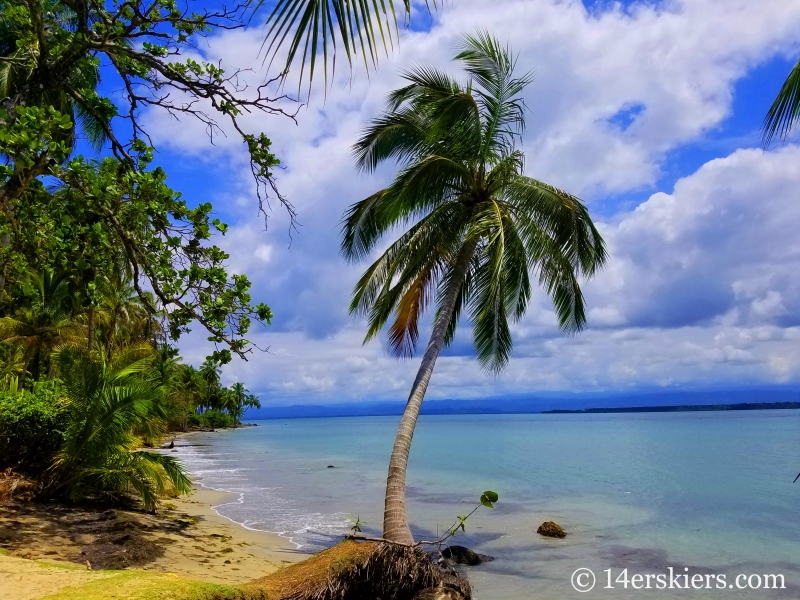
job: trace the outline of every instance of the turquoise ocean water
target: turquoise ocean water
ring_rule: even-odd
[[[467,532],[454,540],[496,560],[466,570],[479,600],[602,598],[800,598],[800,482],[791,484],[800,469],[800,410],[647,414],[423,416],[418,425],[411,454],[408,479],[408,509],[415,537],[430,539],[475,505],[482,491],[495,490],[501,498],[495,509],[481,509],[467,522]],[[206,487],[238,493],[238,500],[215,510],[245,527],[280,533],[310,553],[337,542],[349,527],[348,514],[366,521],[365,533],[379,535],[386,470],[398,417],[361,417],[257,421],[258,427],[188,436],[177,453]],[[675,574],[702,575],[703,584],[717,585],[717,574],[726,575],[725,589],[658,589],[654,577],[649,591],[614,581],[625,567],[629,577],[665,573],[670,566]],[[783,574],[786,588],[777,590],[727,588],[738,575]],[[597,583],[590,592],[577,593],[571,584],[571,574],[580,567],[593,570]],[[569,534],[565,540],[544,539],[534,531],[544,520],[556,520]],[[607,569],[612,569],[612,589],[607,589]]]

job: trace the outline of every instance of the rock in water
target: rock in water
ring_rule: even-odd
[[[478,554],[471,550],[465,547],[457,545],[453,545],[442,550],[442,556],[457,564],[465,564],[470,566],[474,566],[493,560],[493,558],[485,555]]]
[[[548,521],[541,524],[537,530],[537,533],[547,537],[564,538],[567,534],[559,525],[552,521]]]
[[[415,594],[412,600],[464,600],[464,596],[454,589],[446,587],[437,587],[435,588],[428,588],[420,591]]]

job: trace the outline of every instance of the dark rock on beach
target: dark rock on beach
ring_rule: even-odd
[[[537,530],[539,534],[547,537],[562,538],[566,537],[567,534],[559,525],[552,521],[548,521],[541,524]]]
[[[457,545],[453,545],[442,550],[442,556],[456,564],[464,564],[470,566],[474,566],[493,560],[493,558],[485,555],[479,554],[465,547]]]

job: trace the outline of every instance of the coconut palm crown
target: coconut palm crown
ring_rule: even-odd
[[[580,198],[523,174],[523,153],[514,146],[524,130],[526,109],[520,94],[532,79],[530,75],[514,76],[515,57],[487,33],[462,38],[457,56],[468,76],[462,82],[435,68],[424,66],[409,70],[402,76],[409,84],[389,94],[386,112],[372,122],[354,147],[358,169],[371,173],[382,161],[395,160],[401,167],[390,186],[351,206],[344,216],[342,253],[350,262],[366,258],[390,229],[401,227],[406,231],[373,262],[355,286],[350,312],[368,317],[367,341],[377,335],[392,318],[388,333],[390,350],[399,357],[411,357],[418,342],[420,317],[427,307],[435,306],[434,326],[398,430],[390,463],[384,513],[384,538],[403,543],[413,543],[405,509],[405,477],[410,445],[421,404],[439,352],[452,341],[460,319],[465,316],[471,324],[476,356],[484,369],[497,374],[507,364],[512,348],[511,323],[523,317],[531,296],[533,279],[550,295],[562,330],[571,334],[581,330],[587,319],[579,279],[593,276],[606,260],[605,245]]]

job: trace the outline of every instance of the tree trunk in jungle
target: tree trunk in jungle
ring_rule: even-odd
[[[399,426],[391,456],[387,480],[383,528],[383,537],[388,540],[409,545],[415,543],[408,522],[405,503],[405,488],[407,464],[414,431],[426,390],[434,369],[436,360],[443,345],[447,330],[467,273],[478,243],[478,239],[466,241],[457,258],[451,283],[443,299],[440,312],[434,324],[433,330],[412,388]]]
[[[95,308],[91,303],[88,308],[87,319],[87,348],[90,352],[93,346],[95,325]]]

